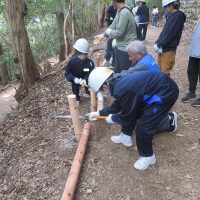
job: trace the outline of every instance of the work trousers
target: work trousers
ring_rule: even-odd
[[[196,87],[200,71],[200,58],[189,57],[188,68],[187,72],[188,76],[189,84],[189,91],[193,93],[195,93],[196,89]]]
[[[113,40],[114,39],[110,38],[107,40],[107,44],[105,57],[106,61],[108,61],[109,62],[111,57],[113,56],[113,51],[112,42]]]
[[[80,97],[79,93],[80,89],[80,85],[73,82],[71,84],[72,88],[72,92],[75,96],[76,94],[76,100],[79,101],[80,101]],[[91,94],[90,93],[87,87],[85,87],[85,91],[87,94]]]
[[[114,49],[113,59],[114,71],[115,73],[119,73],[123,70],[128,70],[131,65],[131,61],[129,59],[128,52],[119,50],[116,46]]]
[[[170,102],[169,100],[168,103],[162,104],[156,104],[148,105],[147,107],[141,115],[138,120],[135,127],[136,139],[137,148],[140,156],[147,157],[154,155],[153,154],[153,149],[152,144],[153,138],[156,133],[167,132],[171,131],[170,120],[168,113],[177,100],[179,92],[178,87],[170,98]],[[122,132],[127,135],[131,136],[133,131],[133,127],[129,126],[129,127],[122,126]]]
[[[148,24],[139,24],[138,28],[139,32],[139,39],[140,41],[144,41],[146,38],[147,28]]]
[[[176,51],[167,51],[169,52],[165,52],[161,54],[158,54],[158,57],[157,62],[159,66],[161,71],[165,73],[170,75],[170,73],[175,63],[175,61]]]

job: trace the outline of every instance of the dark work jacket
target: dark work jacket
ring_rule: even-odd
[[[149,8],[145,5],[147,4],[143,4],[139,6],[136,14],[137,15],[139,16],[139,24],[148,24],[149,20]]]
[[[177,86],[175,82],[167,75],[161,72],[145,71],[135,71],[132,73],[125,74],[115,80],[113,85],[110,90],[112,96],[114,96],[115,100],[110,107],[105,108],[100,111],[100,115],[105,115],[112,114],[112,120],[116,123],[122,124],[128,126],[131,124],[135,126],[136,123],[141,114],[153,104],[165,104],[163,105],[169,104],[171,100],[177,99],[179,91]]]
[[[168,18],[158,39],[156,42],[159,48],[162,48],[163,52],[171,51],[175,51],[177,47],[179,44],[181,37],[185,21],[186,21],[186,17],[184,13],[180,11],[175,11],[177,12],[172,13]]]
[[[109,27],[112,23],[115,17],[117,12],[117,7],[116,9],[113,5],[109,5],[106,10],[106,14],[105,18],[108,24]],[[112,16],[113,20],[110,20],[110,19]]]
[[[86,80],[87,81],[88,81],[88,77],[90,73],[94,68],[94,63],[91,59],[87,58],[84,60],[79,59],[77,56],[73,56],[70,60],[66,66],[65,71],[65,76],[68,81],[73,82],[75,78],[81,78]]]

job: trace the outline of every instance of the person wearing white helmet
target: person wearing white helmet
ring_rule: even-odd
[[[79,89],[80,91],[80,86],[83,86],[85,89],[85,93],[83,94],[85,97],[89,97],[89,91],[87,85],[87,80],[90,73],[94,68],[94,62],[89,58],[87,56],[89,49],[89,44],[87,40],[83,38],[81,38],[77,40],[73,46],[75,50],[74,56],[70,59],[65,68],[65,76],[68,81],[71,82],[72,90],[73,94],[77,95],[76,96],[77,102],[79,104],[80,100]]]
[[[170,14],[168,18],[158,39],[153,47],[154,51],[159,54],[158,55],[158,64],[160,67],[161,71],[167,73],[169,76],[175,62],[176,50],[179,44],[181,37],[185,21],[186,21],[186,17],[184,13],[183,12],[179,10],[180,4],[179,0],[163,0],[162,2],[162,6],[164,7],[166,12]]]
[[[111,70],[105,67],[100,67],[94,69],[90,74],[88,80],[89,86],[96,92],[100,92],[104,95],[112,95],[115,99],[110,107],[106,107],[99,111],[86,114],[91,118],[98,116],[107,116],[106,121],[109,123],[116,123],[122,126],[121,132],[119,135],[111,137],[112,142],[117,143],[129,147],[133,145],[132,138],[133,130],[135,129],[137,147],[140,158],[134,163],[134,167],[139,170],[144,170],[156,162],[156,158],[153,152],[152,144],[153,136],[158,132],[162,132],[166,131],[171,132],[175,132],[177,128],[177,114],[174,112],[168,113],[176,101],[178,97],[179,90],[175,82],[167,75],[163,73],[148,70],[140,71],[130,71],[127,73],[114,74]]]

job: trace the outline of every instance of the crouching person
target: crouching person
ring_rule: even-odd
[[[77,95],[76,96],[77,103],[79,104],[80,100],[79,89],[80,91],[80,86],[82,86],[85,88],[85,92],[83,95],[86,97],[90,96],[89,95],[89,91],[87,85],[87,83],[88,77],[90,73],[94,68],[94,62],[90,59],[87,56],[89,48],[89,44],[87,40],[83,38],[81,38],[77,40],[74,45],[75,53],[70,60],[66,66],[65,71],[65,76],[68,81],[71,82],[72,90],[73,94]]]
[[[103,115],[107,115],[106,121],[109,123],[117,123],[122,125],[121,133],[116,136],[112,136],[111,139],[114,143],[121,143],[126,146],[132,146],[132,138],[133,130],[135,130],[137,147],[140,158],[134,163],[134,167],[139,170],[144,170],[157,161],[154,152],[153,154],[152,142],[154,135],[158,132],[175,132],[177,128],[177,114],[174,112],[168,113],[177,100],[179,92],[177,85],[170,77],[163,73],[151,71],[135,71],[123,74],[122,74],[116,78],[111,70],[103,67],[100,67],[93,70],[89,76],[88,83],[91,88],[96,92],[100,92],[103,94],[111,94],[115,99],[111,106],[104,108],[98,112],[94,112],[87,114],[92,118],[96,116]]]

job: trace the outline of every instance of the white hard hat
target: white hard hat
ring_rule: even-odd
[[[83,38],[81,38],[77,40],[73,46],[74,48],[75,49],[80,52],[83,53],[88,53],[89,48],[89,44],[87,40]]]
[[[96,92],[98,92],[100,88],[103,84],[113,73],[113,71],[112,70],[107,68],[108,67],[95,67],[97,68],[93,69],[89,76],[88,81],[88,85]]]
[[[164,7],[173,2],[176,2],[176,0],[162,0],[162,7]]]

